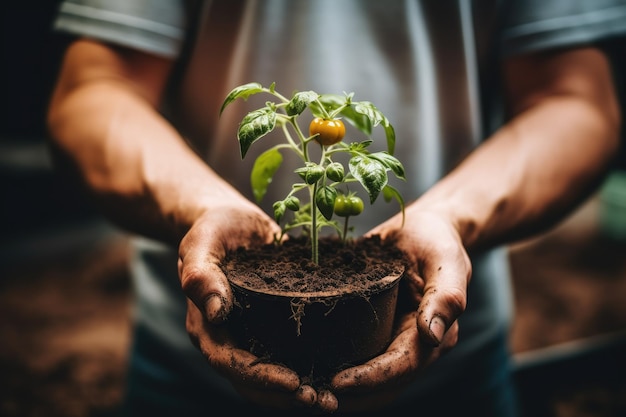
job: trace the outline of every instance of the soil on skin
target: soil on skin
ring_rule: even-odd
[[[359,293],[374,290],[382,278],[402,272],[404,262],[402,253],[389,241],[382,241],[377,235],[370,238],[361,238],[344,243],[335,238],[327,237],[320,239],[318,265],[312,262],[310,245],[305,238],[292,238],[279,245],[272,244],[246,249],[241,248],[227,255],[223,264],[223,269],[229,280],[246,288],[253,288],[270,292],[305,293],[326,292],[340,289],[342,293]]]

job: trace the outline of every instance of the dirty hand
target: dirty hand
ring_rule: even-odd
[[[405,223],[401,228],[401,217],[397,216],[375,228],[368,234],[379,234],[385,239],[395,238],[397,246],[407,255],[409,263],[400,291],[397,315],[397,324],[393,340],[385,352],[365,364],[346,369],[333,377],[329,391],[320,393],[320,397],[335,396],[340,411],[355,411],[368,410],[385,405],[394,400],[404,387],[418,376],[420,370],[431,363],[456,344],[458,335],[458,317],[464,311],[466,303],[466,290],[471,274],[471,264],[458,233],[452,224],[436,213],[420,211],[414,207],[408,207]]]
[[[251,402],[274,408],[310,407],[316,403],[317,393],[311,386],[302,385],[298,375],[288,368],[259,362],[257,357],[246,350],[238,348],[234,343],[226,326],[222,325],[232,308],[233,301],[230,286],[219,265],[227,250],[262,242],[270,242],[279,231],[275,222],[259,209],[246,201],[220,201],[196,220],[182,240],[179,249],[178,273],[183,290],[189,299],[186,324],[191,340],[207,359],[210,365],[228,379],[242,396]]]

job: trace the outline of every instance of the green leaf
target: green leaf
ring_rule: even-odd
[[[337,196],[337,192],[335,188],[328,186],[324,186],[319,188],[315,196],[315,202],[322,215],[328,220],[332,218],[335,200]]]
[[[354,103],[354,110],[355,112],[364,116],[370,121],[373,128],[380,124],[384,129],[386,136],[388,152],[393,156],[395,149],[395,130],[387,118],[373,103],[366,101]]]
[[[385,116],[370,102],[366,101],[361,101],[363,102],[358,102],[354,103],[354,108],[355,112],[363,115],[367,117],[371,122],[373,127],[377,126],[381,123]]]
[[[396,189],[390,185],[386,185],[383,189],[383,197],[386,202],[390,202],[392,198],[396,199],[400,206],[402,214],[402,225],[404,225],[405,215],[405,205],[404,200],[400,192]]]
[[[402,196],[398,190],[393,187],[389,185],[386,185],[383,189],[383,197],[386,202],[390,202],[394,197],[396,199],[402,208],[404,208],[404,201]]]
[[[395,153],[395,142],[396,140],[395,131],[394,127],[390,124],[388,120],[384,119],[386,120],[383,123],[383,127],[385,131],[387,143],[387,148],[389,153],[392,155]]]
[[[266,107],[251,112],[246,115],[239,126],[237,135],[240,145],[241,157],[244,158],[250,146],[256,141],[273,130],[276,125],[276,111],[270,108]]]
[[[370,198],[370,203],[374,202],[383,188],[387,185],[388,179],[386,172],[386,168],[380,161],[363,156],[355,156],[349,162],[349,168],[351,173],[361,184],[367,192]]]
[[[250,178],[252,190],[257,203],[261,202],[267,191],[268,186],[272,181],[274,175],[282,163],[283,158],[280,152],[276,149],[273,148],[263,153],[256,159],[251,172]]]
[[[348,122],[369,137],[372,134],[373,126],[370,119],[366,116],[355,111],[354,107],[346,107],[340,113],[343,119],[347,120]]]
[[[405,180],[405,173],[404,168],[402,164],[398,159],[391,155],[386,152],[377,152],[369,155],[370,158],[375,159],[380,162],[392,171],[399,179]]]
[[[246,100],[250,96],[262,92],[263,88],[261,84],[254,82],[250,83],[236,87],[228,94],[220,109],[219,115],[221,115],[226,106],[227,106],[234,101],[239,98]]]
[[[316,92],[312,91],[307,91],[305,92],[297,92],[286,106],[285,110],[289,116],[298,115],[302,113],[309,105],[311,103],[315,101],[319,96]]]

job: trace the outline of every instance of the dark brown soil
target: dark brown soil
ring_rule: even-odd
[[[279,245],[271,244],[249,249],[241,249],[227,255],[222,267],[233,288],[235,306],[229,318],[229,325],[233,334],[242,345],[264,360],[283,364],[310,378],[314,386],[323,385],[329,376],[346,367],[362,363],[379,354],[387,347],[392,335],[399,283],[404,271],[403,254],[390,242],[384,242],[377,236],[343,242],[333,237],[323,237],[319,243],[319,263],[312,262],[310,241],[303,237],[289,239]]]
[[[242,287],[286,293],[306,293],[332,292],[339,290],[343,293],[364,293],[374,290],[382,278],[402,273],[404,264],[401,253],[389,242],[382,242],[378,235],[368,239],[361,238],[344,243],[335,238],[328,237],[320,239],[319,248],[319,261],[316,265],[311,259],[311,246],[306,238],[291,238],[279,245],[270,244],[250,249],[241,249],[227,255],[222,268],[229,279]]]

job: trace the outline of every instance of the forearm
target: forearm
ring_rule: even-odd
[[[586,112],[584,103],[562,103],[568,99],[558,99],[527,112],[498,132],[448,176],[427,193],[420,201],[420,205],[445,212],[456,221],[466,247],[479,247],[525,237],[549,227],[588,195],[603,175],[608,165],[617,141],[615,132],[607,127],[602,115]]]
[[[418,207],[446,213],[457,226],[466,247],[471,250],[523,238],[548,228],[570,211],[594,189],[608,169],[618,144],[619,123],[616,101],[611,89],[587,94],[579,92],[547,94],[533,100],[532,105],[524,105],[514,118],[476,150],[473,154],[418,201]]]
[[[164,240],[176,244],[195,219],[210,206],[216,204],[224,194],[235,194],[187,145],[181,137],[154,108],[154,103],[134,89],[126,82],[115,78],[98,77],[77,83],[60,82],[49,112],[49,126],[54,145],[79,174],[81,179],[107,215],[122,226],[134,232]]]

